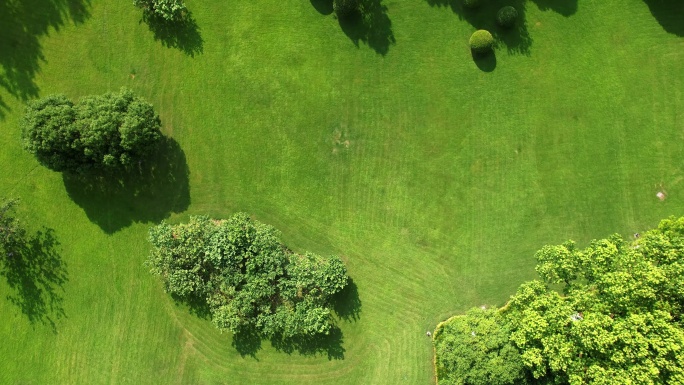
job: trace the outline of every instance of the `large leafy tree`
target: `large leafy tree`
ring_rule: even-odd
[[[684,384],[684,324],[682,318],[684,307],[684,218],[676,219],[672,218],[661,222],[658,228],[649,232],[635,242],[627,242],[617,235],[593,242],[586,249],[580,250],[571,241],[562,245],[544,247],[537,253],[539,280],[523,284],[512,298],[507,316],[516,325],[510,339],[521,349],[523,361],[534,377],[551,379],[555,384]]]
[[[153,273],[161,278],[167,291],[181,298],[194,302],[198,300],[207,304],[217,328],[235,333],[247,332],[273,338],[285,338],[329,333],[333,324],[330,305],[331,297],[347,285],[346,267],[338,257],[324,257],[309,253],[303,255],[292,252],[281,243],[278,232],[272,227],[250,219],[246,214],[237,214],[226,220],[216,220],[203,216],[192,217],[188,223],[173,225],[163,223],[150,229],[150,240],[154,248],[147,262],[151,267]]]
[[[90,169],[117,170],[131,166],[149,154],[161,137],[160,121],[152,106],[143,99],[134,95],[130,90],[123,89],[117,93],[107,93],[103,95],[85,97],[75,104],[63,95],[53,95],[29,103],[21,124],[24,143],[24,148],[35,155],[40,163],[55,171],[74,172],[83,172]]]
[[[684,225],[684,218],[662,220],[658,227],[632,241],[627,241],[617,235],[594,241],[586,249],[580,249],[572,242],[544,247],[536,254],[539,279],[522,284],[506,306],[496,316],[474,311],[446,323],[436,334],[436,347],[439,383],[471,384],[505,380],[506,385],[528,380],[533,383],[582,385],[586,384],[617,385],[632,384],[647,385],[684,384]],[[502,374],[491,381],[481,375],[495,372],[490,365],[503,349],[492,350],[492,346],[506,347],[508,342],[518,349],[525,374],[522,379],[515,380]],[[504,373],[518,373],[515,366],[505,369],[518,358],[510,358],[500,367]],[[490,325],[488,334],[477,333],[478,325]],[[499,341],[498,344],[477,342],[482,334],[482,341]],[[484,319],[496,320],[493,326]]]

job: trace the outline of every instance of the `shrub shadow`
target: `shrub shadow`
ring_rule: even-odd
[[[578,0],[531,0],[536,3],[540,10],[545,11],[550,10],[560,14],[566,17],[570,16],[576,13],[578,6]]]
[[[684,36],[684,2],[680,1],[652,0],[645,0],[646,3],[651,13],[666,32],[674,34],[681,37]]]
[[[484,72],[492,72],[496,67],[497,62],[495,53],[493,52],[494,51],[482,54],[478,54],[471,51],[473,60],[479,69]]]
[[[329,15],[333,13],[333,1],[331,0],[310,0],[310,1],[312,5],[320,14],[325,15]]]
[[[484,2],[476,9],[471,9],[463,7],[462,0],[426,0],[430,6],[439,7],[449,7],[452,11],[458,15],[460,19],[466,21],[475,28],[488,30],[494,36],[497,41],[503,43],[510,54],[517,54],[530,55],[530,48],[532,44],[532,40],[527,29],[527,23],[525,15],[526,0],[495,0]],[[498,11],[505,6],[513,6],[518,12],[518,17],[514,26],[510,28],[504,28],[498,25],[496,19]]]
[[[184,153],[177,142],[173,138],[163,137],[154,154],[133,169],[113,175],[109,174],[91,173],[79,175],[63,173],[63,182],[70,198],[84,210],[90,221],[100,226],[106,233],[110,234],[130,225],[134,222],[158,222],[166,218],[172,213],[184,212],[190,204],[189,183],[189,172]]]
[[[377,53],[383,56],[387,54],[390,46],[396,43],[396,41],[392,31],[391,22],[387,14],[387,7],[382,4],[381,0],[360,0],[360,11],[338,19],[341,28],[358,48],[359,42],[363,42],[371,48]]]
[[[199,27],[190,12],[185,12],[180,20],[171,21],[145,11],[141,22],[145,22],[154,35],[154,39],[162,43],[166,47],[177,49],[181,51],[185,54],[192,57],[203,52],[203,42]]]
[[[358,288],[353,279],[349,278],[347,285],[345,288],[334,296],[332,306],[338,317],[346,321],[356,321],[359,319],[362,305],[358,294]]]
[[[289,354],[297,353],[301,355],[308,356],[326,355],[329,360],[343,360],[345,350],[343,346],[343,333],[339,327],[333,326],[328,335],[323,335],[305,336],[293,338],[286,338],[276,337],[271,339],[271,345],[279,352],[283,352]]]
[[[330,360],[343,360],[345,351],[343,344],[344,338],[342,330],[334,324],[329,334],[325,335],[305,336],[287,338],[276,336],[270,339],[271,346],[279,352],[290,354],[295,353],[306,356],[326,356]],[[332,298],[331,306],[337,317],[346,321],[356,321],[360,318],[361,304],[358,294],[358,287],[350,277],[346,287]],[[250,356],[256,359],[256,354],[262,347],[262,342],[265,338],[252,330],[245,329],[233,335],[232,346],[243,356]]]
[[[49,326],[56,333],[55,321],[66,316],[62,304],[63,285],[68,281],[66,266],[57,250],[59,243],[55,237],[52,229],[45,228],[30,236],[23,234],[17,238],[11,250],[6,250],[7,254],[0,262],[0,273],[6,280],[11,292],[7,297],[9,301],[16,305],[32,324],[39,323]]]
[[[89,11],[90,5],[89,0],[28,0],[14,1],[0,0],[0,57],[0,86],[15,98],[25,101],[38,96],[39,89],[34,80],[35,75],[40,71],[40,64],[45,61],[40,41],[41,37],[48,35],[52,29],[58,31],[61,27],[70,22],[81,25],[90,15]],[[3,118],[9,107],[0,99],[0,118]]]

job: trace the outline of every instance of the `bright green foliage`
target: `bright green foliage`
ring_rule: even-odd
[[[512,27],[515,23],[518,16],[518,11],[514,7],[510,6],[505,6],[498,11],[497,16],[497,22],[501,27],[508,28]]]
[[[482,2],[482,0],[463,0],[463,5],[465,8],[469,8],[471,9],[476,8],[480,6]]]
[[[144,158],[154,147],[161,137],[160,121],[150,104],[143,99],[134,95],[130,90],[123,89],[118,93],[109,93],[97,96],[89,96],[74,104],[63,95],[53,95],[29,103],[22,122],[22,132],[25,149],[34,154],[40,163],[54,171],[82,172],[92,168],[108,170],[113,170],[127,167]]]
[[[439,385],[500,385],[520,383],[524,378],[523,365],[519,352],[509,339],[511,333],[510,326],[497,309],[482,310],[474,307],[463,316],[453,318],[443,324],[435,333],[435,344]]]
[[[490,32],[486,30],[476,30],[471,36],[469,43],[472,51],[479,54],[489,52],[492,48],[494,44],[494,39]]]
[[[571,241],[559,246],[546,246],[537,253],[538,264],[537,271],[543,280],[524,283],[511,300],[508,316],[515,327],[510,339],[521,349],[523,361],[535,378],[551,378],[556,383],[585,384],[684,384],[684,324],[682,319],[684,301],[684,218],[676,219],[672,218],[661,222],[658,228],[649,232],[635,242],[629,243],[617,236],[595,241],[585,250],[577,250]],[[561,287],[560,293],[553,289]]]
[[[332,326],[330,303],[331,296],[343,289],[347,283],[346,267],[338,257],[323,257],[309,253],[302,255],[291,252],[280,241],[278,232],[272,227],[252,220],[245,214],[237,214],[226,220],[214,220],[204,216],[191,217],[188,223],[173,226],[165,223],[150,229],[150,240],[155,248],[148,260],[153,273],[161,277],[167,291],[184,299],[206,301],[210,309],[213,321],[220,329],[238,333],[242,331],[256,331],[264,336],[285,338],[305,335],[328,334]]]
[[[170,21],[181,19],[186,8],[183,0],[133,0],[134,5],[141,8],[155,16],[157,16]]]

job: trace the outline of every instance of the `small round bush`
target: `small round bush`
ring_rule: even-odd
[[[351,15],[358,11],[359,7],[359,0],[333,0],[333,9],[336,15],[340,18],[346,17]]]
[[[514,7],[510,6],[505,6],[498,11],[497,17],[497,21],[499,25],[505,28],[509,28],[514,25],[518,16],[518,12]]]
[[[485,53],[491,50],[494,44],[494,39],[490,32],[486,30],[476,30],[472,35],[469,42],[472,51],[476,53]]]
[[[463,4],[464,8],[469,8],[471,9],[476,8],[481,4],[481,0],[463,0]]]

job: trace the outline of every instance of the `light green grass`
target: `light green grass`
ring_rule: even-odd
[[[576,14],[566,17],[528,2],[526,16],[531,43],[529,56],[497,50],[495,71],[482,73],[471,59],[467,43],[474,27],[447,8],[433,7],[422,1],[386,1],[396,42],[384,57],[361,43],[357,49],[332,16],[320,15],[308,1],[265,2],[260,0],[231,2],[188,1],[204,41],[203,52],[193,58],[157,42],[128,1],[93,0],[88,19],[82,25],[67,25],[40,39],[45,60],[34,80],[42,96],[60,91],[74,98],[130,87],[156,105],[166,132],[182,145],[190,172],[190,208],[169,220],[180,221],[195,213],[224,217],[241,210],[282,230],[284,241],[294,249],[342,255],[357,286],[362,304],[358,321],[342,323],[344,360],[277,353],[266,342],[255,358],[240,356],[231,345],[231,338],[176,305],[142,264],[148,251],[146,233],[151,223],[135,223],[109,235],[90,220],[82,208],[68,197],[60,175],[46,170],[21,150],[18,125],[23,103],[0,89],[0,95],[11,110],[0,123],[0,195],[22,198],[21,213],[31,225],[55,228],[69,276],[63,293],[65,317],[56,322],[56,335],[49,327],[31,323],[9,302],[0,297],[0,383],[47,384],[322,384],[428,384],[433,381],[431,344],[424,332],[448,317],[478,304],[503,304],[521,282],[534,276],[533,252],[543,245],[573,238],[581,243],[616,232],[626,234],[652,227],[664,216],[683,213],[684,38],[665,32],[640,0],[628,7],[616,0],[580,1]],[[654,196],[661,187],[669,194],[663,203]]]

